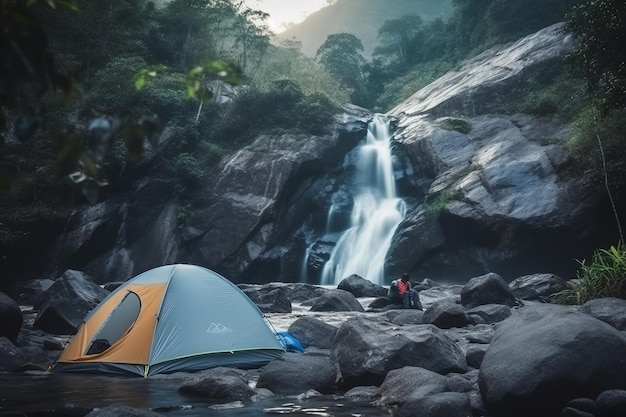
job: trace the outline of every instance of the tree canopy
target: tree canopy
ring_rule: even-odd
[[[588,85],[588,89],[597,102],[600,108],[605,112],[613,108],[626,105],[626,3],[619,0],[590,0],[576,6],[568,16],[567,29],[577,37],[578,45],[575,56],[581,67]]]

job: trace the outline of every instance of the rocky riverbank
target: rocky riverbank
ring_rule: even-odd
[[[304,353],[289,352],[258,370],[216,368],[193,374],[158,376],[154,378],[181,378],[179,392],[225,402],[254,400],[271,396],[335,394],[391,409],[399,417],[428,416],[557,417],[581,416],[614,417],[626,414],[626,300],[607,298],[594,300],[582,306],[561,306],[548,303],[550,295],[565,287],[565,281],[552,274],[538,274],[521,277],[508,284],[498,275],[492,273],[470,279],[465,285],[443,285],[427,280],[415,282],[424,310],[404,310],[385,297],[386,289],[356,276],[343,280],[336,289],[304,284],[278,283],[239,286],[257,304],[276,331],[288,331],[298,339],[305,349]],[[7,372],[45,372],[81,320],[118,282],[100,287],[79,271],[67,271],[54,282],[32,281],[12,298],[0,293],[0,370]],[[153,411],[115,407],[91,411],[90,415],[156,415]]]

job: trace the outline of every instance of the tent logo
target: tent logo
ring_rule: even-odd
[[[231,333],[232,329],[228,328],[222,324],[213,322],[211,324],[206,331],[207,333],[218,334]]]

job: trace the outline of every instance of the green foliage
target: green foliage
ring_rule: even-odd
[[[325,132],[337,109],[326,96],[319,94],[305,95],[297,84],[289,80],[280,80],[272,83],[264,90],[249,88],[238,95],[224,113],[215,129],[214,137],[219,141],[234,140],[240,144],[248,142],[260,134],[280,130],[297,130],[304,133],[317,134]]]
[[[590,94],[594,97],[599,107],[604,113],[616,107],[626,105],[626,3],[621,0],[591,0],[582,2],[574,8],[568,16],[567,23],[567,29],[577,37],[578,42],[575,56],[583,70]]]
[[[545,73],[539,78],[535,77],[530,80],[522,91],[520,100],[508,100],[505,108],[491,107],[491,111],[509,114],[520,112],[545,117],[555,117],[564,122],[572,122],[583,109],[589,101],[585,89],[584,81],[578,75],[574,68],[567,64],[556,67],[551,73]]]
[[[268,53],[262,65],[248,79],[249,83],[258,87],[267,86],[276,81],[287,79],[297,84],[305,95],[322,94],[328,97],[332,102],[344,104],[350,101],[350,90],[338,82],[329,72],[315,64],[312,59],[304,56],[297,47],[287,44],[284,48],[273,47],[268,49]]]
[[[172,167],[176,185],[179,191],[185,191],[192,190],[199,186],[204,175],[204,164],[195,156],[188,153],[181,153],[174,159]]]
[[[455,118],[448,117],[448,118],[443,119],[440,123],[441,128],[452,131],[456,131],[464,134],[468,134],[472,129],[471,124],[467,121],[463,119]]]
[[[452,63],[443,61],[438,61],[434,62],[417,64],[404,74],[393,79],[385,84],[383,92],[376,98],[375,109],[385,112],[409,97],[417,91],[437,79],[437,78],[453,68]]]
[[[411,47],[420,33],[423,25],[423,21],[421,17],[414,14],[408,14],[396,19],[385,21],[378,31],[378,45],[374,51],[374,55],[385,55],[398,65],[405,65],[410,62],[411,52]]]
[[[592,257],[591,263],[587,264],[584,260],[579,262],[580,268],[577,274],[577,280],[572,283],[570,287],[558,293],[553,296],[553,301],[562,304],[572,304],[579,305],[596,298],[611,297],[626,299],[626,248],[623,243],[619,243],[615,246],[612,246],[608,249],[596,249]]]
[[[458,192],[448,188],[441,192],[436,195],[432,200],[428,201],[423,205],[423,209],[427,212],[441,213],[449,203],[456,200],[459,196]]]
[[[593,107],[589,107],[580,113],[575,121],[572,136],[567,145],[569,153],[573,159],[574,163],[572,167],[578,177],[582,179],[583,185],[600,193],[605,192],[603,179],[604,175],[600,151],[598,143],[598,135],[602,141],[606,162],[607,175],[609,179],[609,186],[612,191],[623,189],[626,185],[626,162],[623,157],[626,153],[626,140],[624,140],[624,132],[626,132],[626,109],[617,109],[602,118],[598,118],[598,113]]]
[[[357,104],[365,104],[356,101],[364,82],[364,74],[363,70],[365,63],[365,59],[361,54],[364,50],[361,42],[356,36],[346,33],[340,33],[327,36],[326,40],[319,48],[316,54],[316,58],[321,65],[331,74],[344,85],[357,93],[350,98]]]

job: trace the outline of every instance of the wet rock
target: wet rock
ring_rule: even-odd
[[[600,298],[591,300],[587,302],[580,307],[579,311],[590,315],[611,325],[617,329],[622,331],[626,331],[626,300],[617,298],[608,297],[606,298]]]
[[[508,285],[500,275],[493,273],[489,273],[484,275],[472,278],[464,285],[461,294],[461,302],[464,307],[470,309],[481,305],[490,304],[503,304],[512,307],[516,304],[516,300]]]
[[[402,368],[389,371],[378,391],[376,404],[380,406],[385,406],[402,405],[417,390],[423,393],[427,390],[429,394],[439,393],[444,392],[449,390],[449,379],[446,377],[437,373],[423,368],[407,366]]]
[[[351,293],[356,297],[381,297],[387,295],[387,289],[383,286],[372,283],[372,282],[357,275],[352,275],[346,278],[345,278],[338,284],[337,289],[345,290]]]
[[[305,348],[312,347],[316,347],[322,349],[328,349],[331,347],[332,341],[337,331],[337,327],[333,326],[313,317],[304,316],[297,319],[289,326],[288,331],[296,337]]]
[[[282,357],[271,362],[261,368],[257,384],[257,388],[266,388],[276,394],[299,394],[312,389],[324,393],[331,393],[335,390],[336,384],[337,369],[328,357],[294,353],[285,353]]]
[[[443,329],[448,329],[454,327],[464,327],[471,323],[470,319],[462,306],[449,299],[444,299],[433,304],[425,310],[423,319],[425,323],[432,324]]]
[[[178,391],[183,394],[213,399],[226,399],[230,400],[241,399],[246,399],[255,395],[255,391],[248,385],[248,382],[238,370],[225,368],[217,368],[196,374],[189,378],[179,387]]]
[[[346,321],[339,327],[331,349],[331,355],[337,360],[343,379],[343,384],[348,387],[366,384],[380,385],[389,371],[407,366],[421,367],[437,373],[465,372],[466,366],[464,354],[454,341],[441,330],[431,325],[417,325],[395,326],[388,322],[373,320],[360,316]]]
[[[319,297],[311,307],[310,311],[326,312],[333,311],[335,312],[340,311],[352,311],[363,312],[365,311],[363,307],[356,298],[356,297],[347,291],[339,289],[331,290]]]
[[[4,293],[0,292],[0,337],[5,337],[13,342],[15,342],[22,326],[23,322],[23,317],[22,312],[17,302]]]
[[[452,392],[445,392],[426,396],[411,396],[401,407],[399,413],[399,417],[435,417],[466,416],[472,416],[472,410],[468,394]]]
[[[558,415],[568,401],[580,397],[594,398],[607,389],[626,389],[626,362],[623,355],[626,350],[626,336],[608,324],[582,313],[561,306],[539,305],[532,307],[526,306],[500,324],[481,364],[479,383],[482,396],[490,413],[497,416],[519,417],[533,415]]]
[[[509,286],[512,292],[515,297],[524,300],[546,300],[552,295],[567,288],[567,281],[560,277],[554,274],[532,274],[517,278],[510,283]]]

